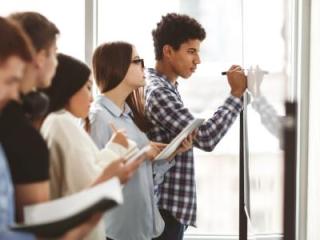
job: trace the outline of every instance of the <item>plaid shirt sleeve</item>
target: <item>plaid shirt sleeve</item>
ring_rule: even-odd
[[[147,113],[153,113],[149,117],[168,131],[174,138],[194,117],[186,107],[185,108],[179,95],[170,89],[163,87],[159,87],[153,89],[146,97],[146,107]],[[217,144],[225,134],[235,120],[238,114],[242,110],[243,104],[242,99],[231,96],[226,99],[226,100],[222,106],[220,106],[213,116],[206,121],[199,127],[196,138],[194,143],[196,147],[206,151],[212,151]]]
[[[265,126],[268,131],[280,140],[280,145],[283,146],[282,139],[282,130],[284,118],[283,116],[279,116],[275,108],[269,103],[265,97],[261,96],[255,98],[252,102],[252,106],[254,110],[258,112],[260,116],[262,124]]]

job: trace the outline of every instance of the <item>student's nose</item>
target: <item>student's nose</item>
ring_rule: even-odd
[[[200,64],[201,62],[200,55],[197,54],[195,57],[194,62],[196,64]]]

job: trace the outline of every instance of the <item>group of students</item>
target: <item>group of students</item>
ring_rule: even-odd
[[[152,32],[154,43],[156,63],[155,68],[144,69],[144,62],[134,45],[123,41],[103,43],[93,53],[92,70],[84,63],[70,56],[57,52],[56,42],[59,34],[58,28],[43,15],[33,12],[21,12],[10,15],[6,18],[0,17],[0,196],[0,239],[33,239],[37,236],[10,231],[9,225],[15,222],[23,222],[23,207],[27,205],[47,201],[70,195],[115,177],[123,184],[123,204],[108,212],[102,217],[102,213],[95,214],[85,222],[64,234],[60,239],[108,239],[119,240],[182,239],[187,225],[196,226],[196,195],[194,173],[193,145],[206,151],[211,151],[225,134],[235,120],[243,105],[241,97],[246,88],[246,78],[240,66],[236,65],[231,66],[227,73],[231,93],[222,106],[192,134],[185,139],[177,151],[168,160],[152,161],[159,153],[194,117],[184,105],[178,90],[178,77],[189,78],[200,63],[199,51],[201,42],[205,39],[206,33],[202,26],[194,19],[186,15],[171,13],[164,16]],[[133,149],[140,149],[146,146],[150,146],[145,156],[127,164],[125,157]],[[100,92],[93,102],[92,94],[93,78]]]

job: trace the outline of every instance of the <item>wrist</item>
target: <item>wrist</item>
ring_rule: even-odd
[[[240,98],[243,94],[243,92],[241,91],[231,91],[231,95],[235,97]]]

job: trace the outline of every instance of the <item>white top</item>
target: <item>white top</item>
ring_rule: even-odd
[[[81,191],[91,185],[99,175],[104,167],[114,160],[118,158],[118,155],[109,149],[112,148],[112,144],[110,144],[100,151],[98,149],[85,130],[79,126],[79,119],[75,117],[69,112],[65,110],[61,110],[50,114],[45,120],[41,128],[41,132],[48,145],[50,157],[50,188],[51,198],[54,199]],[[86,239],[95,239],[93,240],[105,239],[103,222],[102,220]]]

